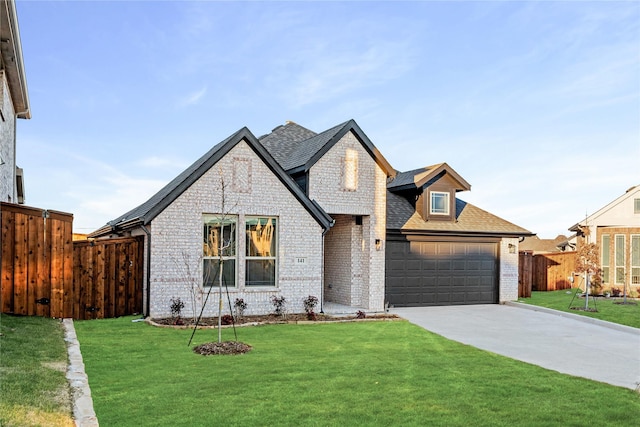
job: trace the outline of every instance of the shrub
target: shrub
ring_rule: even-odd
[[[228,314],[226,314],[221,317],[221,323],[224,325],[230,325],[234,323],[234,319],[232,315]]]
[[[356,318],[358,319],[362,319],[366,318],[366,313],[364,311],[360,310],[359,309],[356,313]]]
[[[621,289],[616,287],[612,287],[611,290],[611,295],[614,297],[618,297],[622,295],[622,293]]]
[[[274,313],[278,316],[285,317],[286,312],[285,308],[286,300],[284,296],[278,297],[274,295],[271,299],[272,303],[274,307]]]
[[[310,295],[308,297],[303,300],[303,303],[305,311],[309,320],[316,320],[316,315],[314,311],[315,308],[318,302],[318,298],[314,296]]]
[[[176,298],[171,298],[170,301],[170,306],[171,314],[172,318],[177,319],[181,318],[181,310],[185,307],[185,303],[178,297]]]
[[[242,318],[244,316],[244,312],[247,307],[247,303],[241,298],[236,298],[234,304],[235,311],[238,318]]]

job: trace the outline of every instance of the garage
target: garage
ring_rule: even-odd
[[[455,305],[482,304],[498,303],[499,292],[498,241],[412,241],[404,240],[388,240],[386,248],[386,273],[385,300],[391,305],[397,307]]]

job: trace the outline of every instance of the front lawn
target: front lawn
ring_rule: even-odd
[[[250,353],[234,356],[203,356],[195,354],[187,345],[191,331],[156,328],[127,318],[75,322],[98,419],[102,426],[168,426],[365,425],[527,426],[588,425],[629,426],[640,418],[640,397],[634,391],[560,374],[450,341],[404,321],[295,325],[274,325],[238,328],[238,338],[254,347]],[[217,339],[217,330],[198,330],[193,345]],[[224,329],[224,339],[233,339],[232,330]]]
[[[74,422],[72,417],[69,387],[65,374],[67,366],[67,355],[63,329],[59,320],[35,317],[19,317],[3,314],[0,317],[0,426],[73,426]]]
[[[631,304],[627,305],[615,304],[623,301],[623,297],[615,298],[609,298],[597,297],[595,306],[591,296],[589,299],[589,308],[597,307],[597,312],[572,309],[568,306],[581,308],[585,308],[585,299],[577,297],[572,301],[576,289],[545,292],[533,291],[531,298],[519,298],[518,302],[545,307],[575,314],[587,316],[624,325],[640,328],[640,304]],[[628,298],[628,301],[635,301]]]

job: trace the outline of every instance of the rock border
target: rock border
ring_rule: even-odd
[[[64,340],[67,344],[68,362],[66,377],[69,382],[72,401],[73,403],[73,417],[77,427],[97,427],[99,424],[94,409],[91,393],[79,344],[72,319],[66,317],[62,322],[65,332]]]

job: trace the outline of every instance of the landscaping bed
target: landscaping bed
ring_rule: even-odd
[[[233,318],[229,315],[223,315],[222,322],[222,327],[243,326],[250,326],[268,324],[278,324],[282,323],[297,324],[331,322],[360,321],[391,320],[396,320],[400,319],[397,315],[387,313],[365,314],[362,311],[355,314],[347,316],[336,316],[325,314],[315,314],[312,318],[305,313],[297,313],[284,316],[274,314],[260,315],[252,315]],[[147,323],[156,326],[165,326],[190,328],[195,326],[196,321],[192,318],[180,317],[176,318],[164,318],[146,319]],[[199,320],[198,327],[217,327],[218,323],[218,317],[206,317]]]

